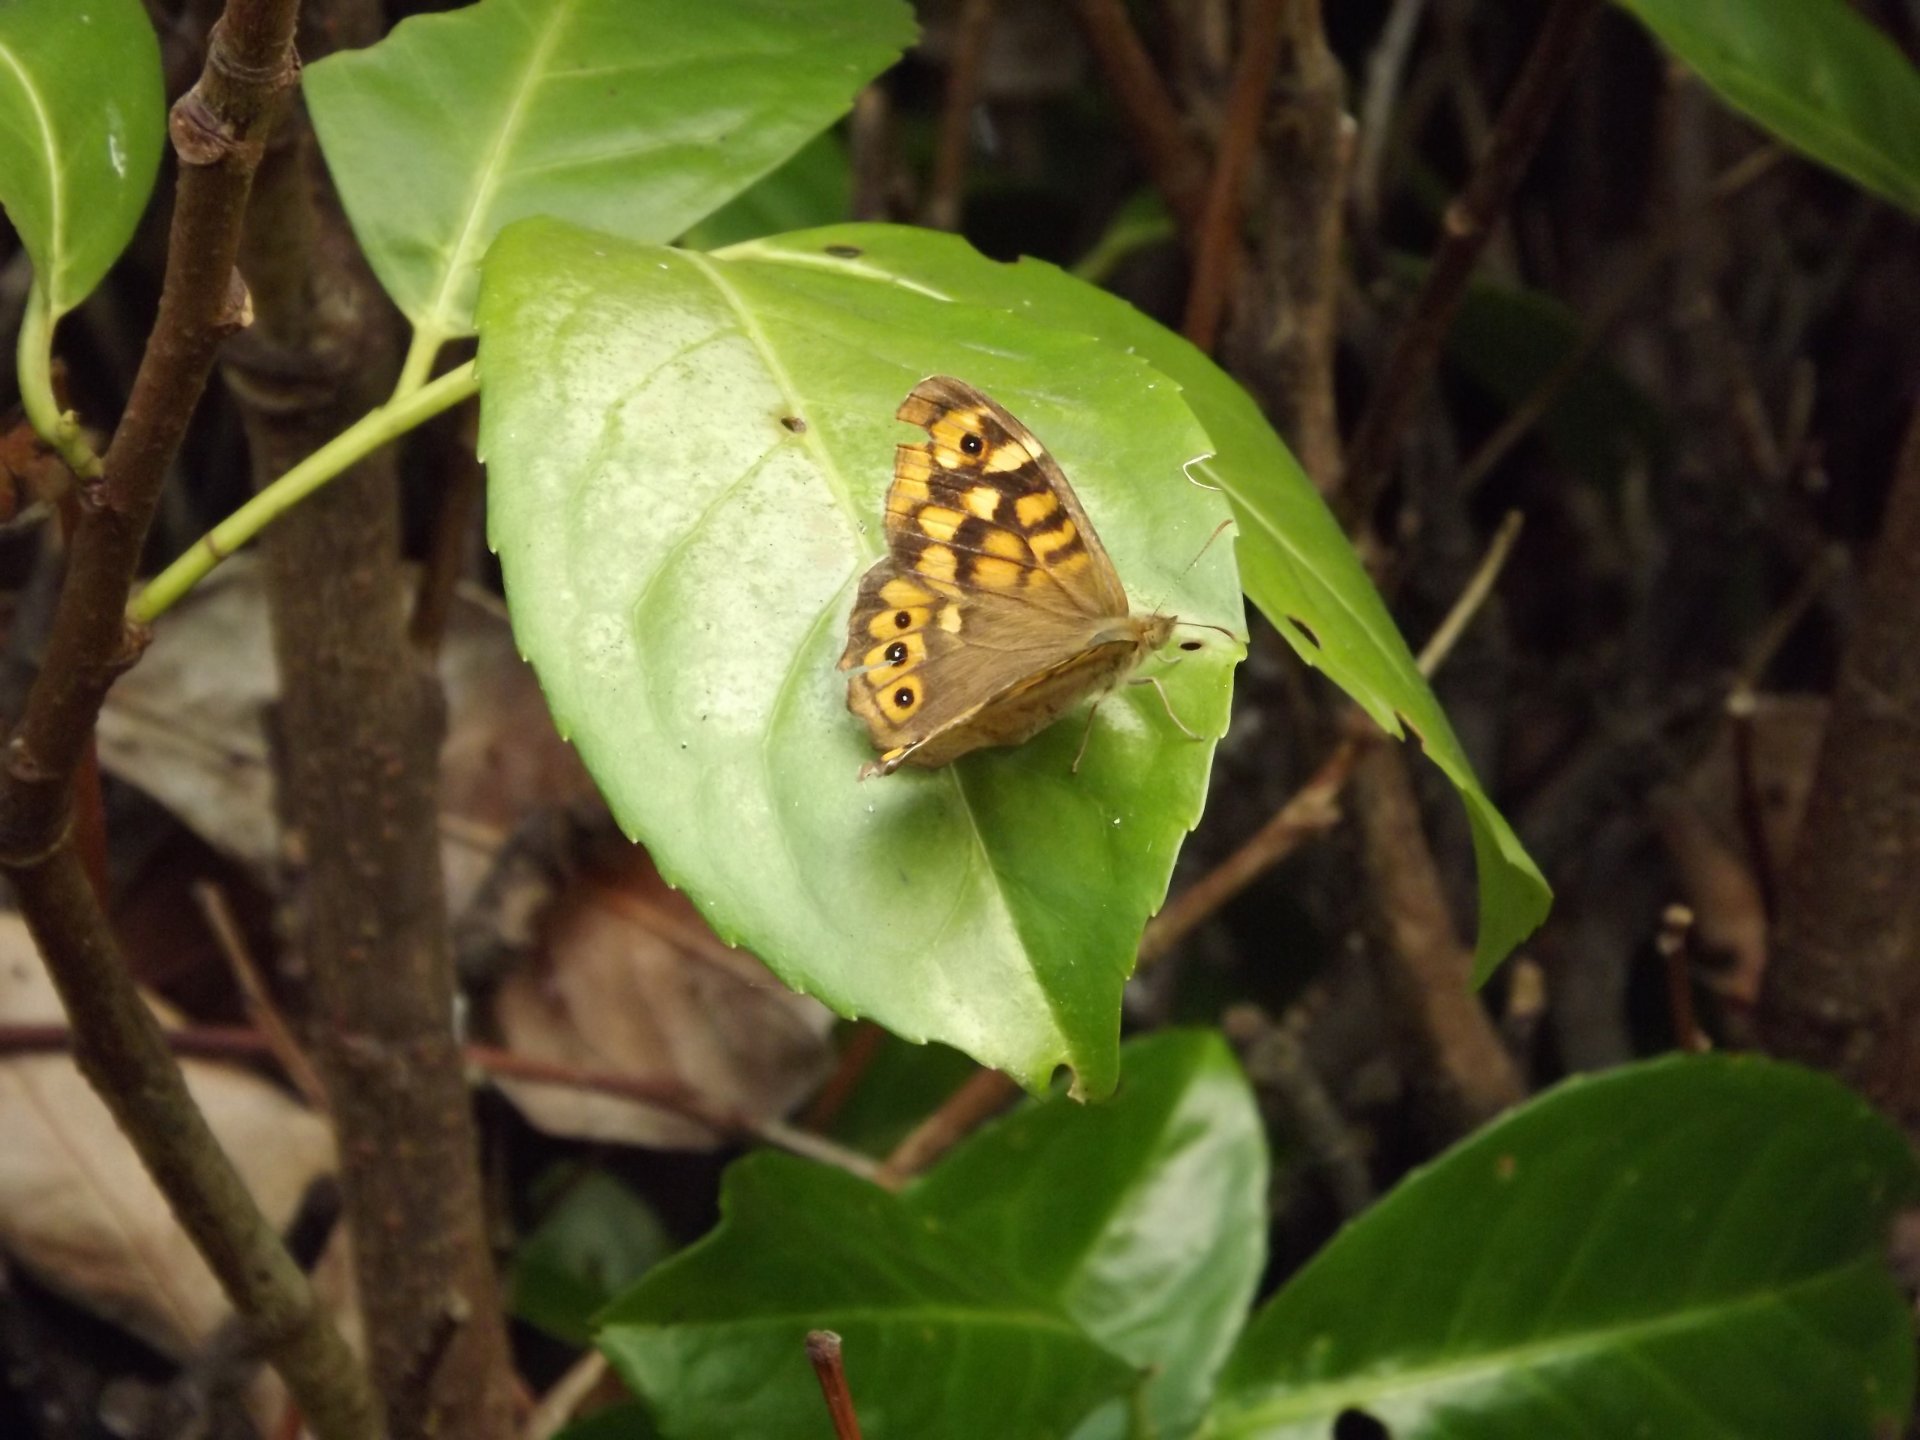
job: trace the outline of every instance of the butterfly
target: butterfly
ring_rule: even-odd
[[[862,767],[859,778],[889,774],[902,765],[936,768],[982,747],[1018,745],[1051,725],[1089,695],[1104,694],[1169,639],[1177,620],[1168,614],[1135,615],[1120,580],[1063,471],[1032,433],[1000,405],[964,381],[936,375],[914,386],[896,416],[925,429],[928,441],[899,444],[884,508],[886,553],[860,581],[839,669],[848,672],[848,708],[866,724],[879,756]]]

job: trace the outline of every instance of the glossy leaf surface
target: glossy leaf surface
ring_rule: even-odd
[[[166,120],[158,44],[145,10],[136,0],[9,0],[0,7],[0,201],[29,255],[52,320],[88,296],[124,250],[146,205],[158,165]]]
[[[1792,146],[1914,214],[1920,214],[1920,75],[1894,44],[1845,0],[1618,0],[1725,101]]]
[[[305,87],[314,124],[357,236],[382,284],[417,328],[436,337],[470,333],[480,259],[499,229],[518,218],[548,214],[644,241],[669,241],[772,169],[848,108],[857,89],[895,59],[916,34],[910,10],[895,0],[481,0],[457,11],[410,18],[374,47],[327,57],[307,69]]]
[[[1151,1376],[1138,1407],[1160,1437],[1188,1434],[1203,1409],[1214,1377],[1243,1323],[1265,1256],[1268,1148],[1253,1097],[1233,1055],[1215,1033],[1171,1031],[1123,1047],[1122,1086],[1110,1101],[1088,1108],[1060,1094],[1031,1103],[957,1147],[908,1197],[909,1208],[1051,1295],[1093,1336]]]
[[[1223,1376],[1208,1435],[1214,1440],[1327,1440],[1344,1411],[1369,1415],[1397,1440],[1551,1435],[1576,1440],[1648,1435],[1680,1440],[1751,1436],[1780,1440],[1862,1440],[1899,1431],[1914,1395],[1914,1339],[1910,1313],[1883,1260],[1891,1215],[1920,1194],[1920,1178],[1902,1136],[1847,1090],[1817,1073],[1751,1058],[1675,1057],[1566,1083],[1486,1129],[1411,1178],[1341,1233],[1254,1320]]]
[[[1212,746],[1183,736],[1152,687],[1128,688],[1102,704],[1077,774],[1085,706],[1025,746],[975,753],[953,766],[856,781],[872,748],[836,669],[856,579],[881,552],[881,508],[896,443],[923,435],[893,419],[904,394],[927,374],[955,374],[992,395],[1027,424],[1068,473],[1136,605],[1244,633],[1231,548],[1206,544],[1226,512],[1217,493],[1188,483],[1181,467],[1210,446],[1175,385],[1144,362],[1073,327],[1070,304],[1044,324],[1012,308],[969,303],[854,248],[791,241],[719,257],[628,244],[551,222],[525,222],[503,234],[489,259],[479,316],[490,523],[519,643],[537,669],[561,731],[574,741],[620,820],[724,936],[754,950],[791,985],[912,1039],[938,1038],[1037,1087],[1065,1062],[1094,1096],[1114,1085],[1120,996],[1145,919],[1161,902],[1179,843],[1201,813]],[[1149,665],[1180,721],[1208,738],[1224,730],[1238,642],[1211,631],[1180,631],[1200,649]],[[978,271],[974,292],[1003,268],[955,245],[955,264]],[[1090,314],[1106,299],[1079,285]]]
[[[1479,782],[1456,736],[1342,531],[1298,465],[1247,393],[1193,346],[1117,298],[1089,287],[1044,262],[1024,259],[1012,265],[988,264],[954,237],[897,227],[847,226],[749,243],[732,254],[798,262],[832,244],[861,250],[861,268],[874,276],[1092,336],[1142,357],[1177,382],[1209,440],[1187,458],[1212,453],[1192,470],[1225,492],[1238,525],[1237,553],[1245,591],[1307,663],[1321,669],[1393,735],[1412,729],[1466,803],[1478,868],[1480,915],[1475,974],[1482,979],[1544,918],[1551,896],[1544,879]]]
[[[1130,1367],[1097,1345],[1042,1291],[951,1236],[886,1191],[840,1172],[764,1151],[738,1162],[726,1175],[720,1228],[692,1249],[661,1266],[606,1314],[600,1343],[621,1374],[645,1399],[667,1440],[739,1435],[762,1440],[817,1440],[830,1427],[803,1345],[808,1330],[826,1328],[842,1336],[847,1371],[866,1440],[1055,1440],[1099,1401],[1133,1383]]]

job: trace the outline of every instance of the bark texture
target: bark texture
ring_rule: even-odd
[[[1920,1136],[1920,648],[1913,633],[1920,616],[1920,408],[1905,438],[1880,535],[1865,578],[1857,625],[1845,648],[1809,806],[1782,889],[1776,948],[1763,998],[1763,1023],[1772,1049],[1836,1073],[1897,1119],[1911,1136]]]

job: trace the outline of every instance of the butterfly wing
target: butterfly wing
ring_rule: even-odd
[[[932,581],[949,580],[966,589],[1015,595],[1030,605],[1107,619],[1128,614],[1130,606],[1116,572],[1060,466],[1024,425],[977,389],[951,377],[935,376],[915,386],[896,415],[928,431],[928,441],[897,446],[894,476],[885,504],[887,543],[901,564]]]
[[[897,414],[928,431],[926,443],[899,445],[885,512],[889,553],[863,576],[839,668],[850,670],[848,702],[884,753],[862,773],[888,773],[902,763],[936,767],[980,747],[1018,743],[1051,724],[1088,693],[1108,683],[1138,658],[1141,633],[1113,567],[1057,463],[1017,419],[969,385],[945,376],[916,385]]]

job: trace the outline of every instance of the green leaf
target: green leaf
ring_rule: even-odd
[[[1060,1094],[1027,1105],[957,1148],[906,1197],[912,1210],[1060,1301],[1069,1315],[1110,1350],[1151,1374],[1142,1408],[1157,1437],[1183,1436],[1197,1423],[1215,1376],[1242,1324],[1263,1264],[1267,1193],[1267,1149],[1261,1121],[1244,1076],[1223,1041],[1213,1032],[1171,1031],[1123,1047],[1123,1083],[1111,1102],[1087,1108]]]
[[[851,166],[843,144],[830,132],[817,136],[781,166],[690,229],[678,242],[689,248],[709,250],[784,231],[829,224],[845,220],[851,204]]]
[[[840,1172],[764,1151],[734,1164],[723,1185],[721,1224],[708,1238],[657,1269],[606,1314],[600,1344],[620,1373],[645,1398],[669,1440],[751,1435],[756,1440],[816,1440],[828,1430],[824,1406],[802,1345],[809,1329],[831,1329],[842,1337],[849,1384],[868,1440],[1056,1440],[1093,1406],[1133,1381],[1129,1368],[1083,1333],[1050,1298],[913,1212],[894,1195]]]
[[[577,746],[615,813],[725,937],[753,949],[791,985],[912,1039],[941,1039],[1037,1088],[1064,1062],[1092,1096],[1115,1083],[1120,997],[1145,920],[1163,898],[1179,842],[1201,814],[1212,746],[1183,737],[1152,688],[1131,687],[1102,704],[1079,773],[1070,768],[1086,725],[1075,716],[1017,749],[978,752],[951,767],[855,781],[872,749],[835,669],[856,579],[882,552],[881,511],[895,444],[916,435],[893,417],[907,391],[929,373],[959,374],[1024,419],[1070,475],[1137,606],[1239,631],[1243,615],[1230,547],[1205,545],[1226,510],[1216,494],[1185,482],[1180,466],[1209,446],[1175,386],[1135,356],[1015,312],[958,302],[870,257],[793,244],[717,257],[631,244],[537,220],[504,232],[489,258],[479,313],[490,521],[518,642],[539,673],[558,726]],[[1196,733],[1217,738],[1227,723],[1237,642],[1196,630],[1201,649],[1162,669],[1169,706]],[[1003,268],[967,251],[983,276]]]
[[[1465,1436],[1660,1437],[1664,1440],[1765,1436],[1772,1440],[1868,1440],[1903,1427],[1914,1391],[1913,1322],[1882,1258],[1891,1215],[1920,1194],[1920,1173],[1901,1135],[1837,1082],[1812,1072],[1751,1058],[1674,1057],[1567,1083],[1497,1122],[1414,1176],[1338,1236],[1253,1322],[1222,1378],[1210,1440],[1326,1440],[1343,1410],[1363,1410],[1399,1440]]]
[[[1910,212],[1920,215],[1920,77],[1894,44],[1844,0],[1618,0],[1727,103],[1793,147]]]
[[[584,1344],[593,1337],[592,1318],[618,1293],[626,1289],[673,1250],[672,1242],[655,1211],[627,1186],[601,1171],[577,1176],[562,1174],[563,1194],[515,1251],[511,1274],[512,1313],[561,1340]]]
[[[0,6],[0,200],[29,255],[52,321],[86,298],[120,256],[141,217],[156,174],[166,123],[159,50],[151,24],[139,0],[9,0]]]
[[[899,0],[484,0],[451,13],[411,17],[373,48],[330,56],[308,68],[304,85],[314,124],[356,234],[381,282],[419,331],[439,338],[469,333],[480,260],[498,230],[522,216],[551,215],[644,241],[669,241],[780,163],[849,106],[853,94],[916,37],[911,11]]]
[[[1307,663],[1325,671],[1388,732],[1400,736],[1403,722],[1421,738],[1427,753],[1458,788],[1466,805],[1478,868],[1481,913],[1474,975],[1481,980],[1545,917],[1551,893],[1533,862],[1481,786],[1453,731],[1337,522],[1247,392],[1196,349],[1118,298],[1090,288],[1046,263],[1026,258],[1012,265],[985,263],[958,238],[899,227],[846,226],[750,243],[730,253],[772,260],[816,254],[832,244],[862,249],[864,270],[1066,330],[1077,330],[1142,357],[1177,382],[1210,441],[1187,457],[1214,452],[1197,470],[1225,491],[1238,524],[1237,552],[1245,591]]]

